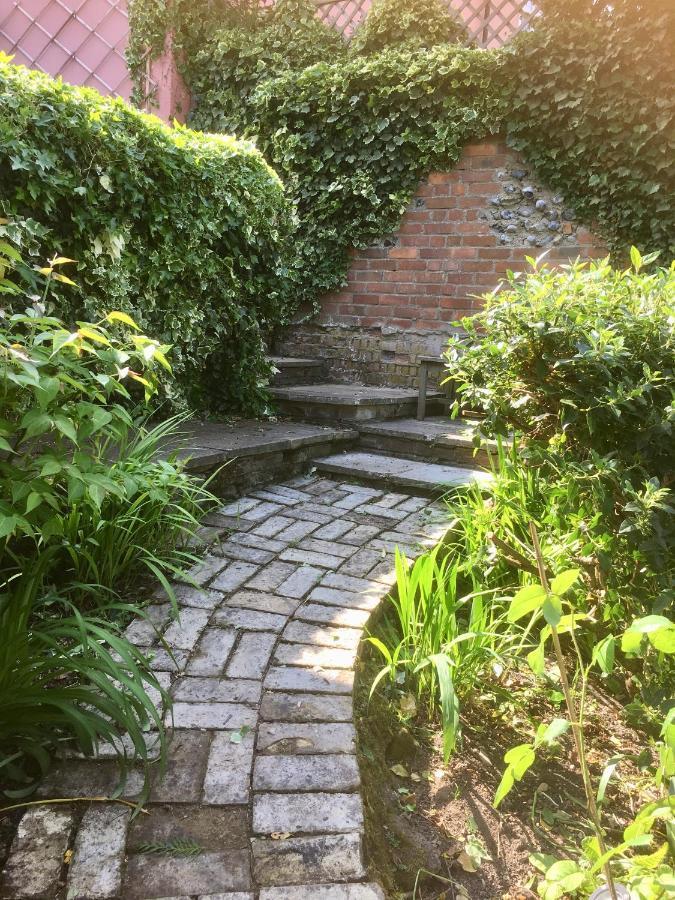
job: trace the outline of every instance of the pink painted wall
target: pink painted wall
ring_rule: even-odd
[[[131,92],[131,84],[124,55],[128,37],[127,0],[0,0],[0,49],[13,56],[15,63],[39,69],[53,76],[60,76],[70,84],[90,86],[103,94],[120,96],[128,99]]]

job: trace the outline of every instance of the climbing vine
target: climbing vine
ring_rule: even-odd
[[[553,189],[563,193],[581,221],[594,225],[618,255],[632,244],[661,252],[661,261],[669,262],[674,250],[673,172],[675,87],[671,47],[675,13],[666,0],[619,0],[610,7],[596,0],[544,0],[536,28],[499,51],[477,50],[457,45],[457,26],[437,0],[424,0],[432,39],[412,41],[415,3],[410,0],[379,0],[359,36],[347,47],[318,20],[311,0],[279,0],[272,10],[261,10],[253,0],[225,6],[215,0],[174,0],[172,25],[182,56],[183,73],[193,93],[192,126],[203,130],[233,132],[252,137],[280,175],[297,206],[298,225],[294,238],[296,260],[289,272],[289,287],[296,299],[313,302],[324,292],[340,287],[347,269],[349,247],[366,245],[394,230],[421,180],[432,169],[451,169],[467,141],[502,132]]]

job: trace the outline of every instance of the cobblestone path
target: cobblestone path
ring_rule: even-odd
[[[351,706],[356,654],[367,619],[394,582],[392,549],[397,545],[411,557],[433,544],[445,530],[431,501],[309,475],[260,490],[222,508],[208,520],[217,542],[191,574],[201,588],[179,586],[180,621],[172,620],[170,604],[158,600],[147,612],[175,656],[175,665],[149,622],[137,619],[127,633],[150,654],[161,681],[173,697],[173,727],[166,775],[153,786],[147,814],[130,821],[130,811],[120,805],[84,805],[31,807],[23,817],[0,884],[2,898],[152,898],[236,900],[371,900],[383,897],[379,886],[367,883],[362,852],[363,817]],[[67,760],[43,787],[43,795],[65,797],[107,795],[118,782],[110,748],[102,748],[99,760]],[[176,840],[191,840],[202,849],[195,856],[147,852],[147,844],[164,845]],[[139,773],[130,773],[123,796],[139,791]]]

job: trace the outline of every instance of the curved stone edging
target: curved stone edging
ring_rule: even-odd
[[[412,557],[434,542],[445,529],[428,522],[422,512],[431,501],[309,475],[263,489],[224,507],[210,519],[210,527],[221,529],[221,539],[191,573],[200,589],[185,585],[177,588],[182,618],[172,622],[170,606],[160,597],[148,610],[151,621],[137,619],[126,633],[153,655],[158,677],[173,698],[173,732],[166,777],[154,785],[147,808],[153,813],[129,823],[129,813],[119,807],[91,804],[78,824],[78,809],[38,807],[26,814],[13,845],[1,884],[3,897],[56,897],[61,888],[63,852],[73,849],[66,885],[69,898],[97,897],[130,900],[208,898],[231,900],[380,900],[381,888],[368,882],[363,857],[363,816],[351,697],[358,649],[367,620],[394,583],[393,548],[398,544]],[[100,760],[67,760],[41,789],[44,796],[111,794],[116,782],[112,748],[100,748]],[[204,850],[193,858],[140,853],[142,844],[180,838],[194,839]],[[132,772],[124,794],[134,798],[140,787],[140,777]],[[158,639],[158,631],[173,651],[174,663]]]

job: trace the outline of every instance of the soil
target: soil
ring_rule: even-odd
[[[538,852],[569,859],[589,832],[582,783],[577,771],[571,734],[564,735],[556,752],[547,750],[496,811],[491,804],[504,769],[503,754],[515,745],[531,741],[538,723],[565,716],[555,688],[541,691],[528,676],[514,676],[475,697],[462,708],[463,742],[446,765],[443,760],[441,727],[412,709],[411,697],[393,686],[383,686],[368,703],[368,692],[377,668],[366,656],[362,661],[357,700],[357,722],[367,828],[367,852],[372,875],[384,885],[388,897],[421,900],[528,900],[536,897],[537,872],[529,857]],[[632,754],[633,760],[621,763],[607,790],[603,819],[610,841],[621,836],[624,824],[633,816],[632,804],[644,801],[647,782],[636,761],[647,740],[623,722],[620,705],[595,685],[588,703],[586,729],[589,761],[596,780],[610,757],[618,753]]]

